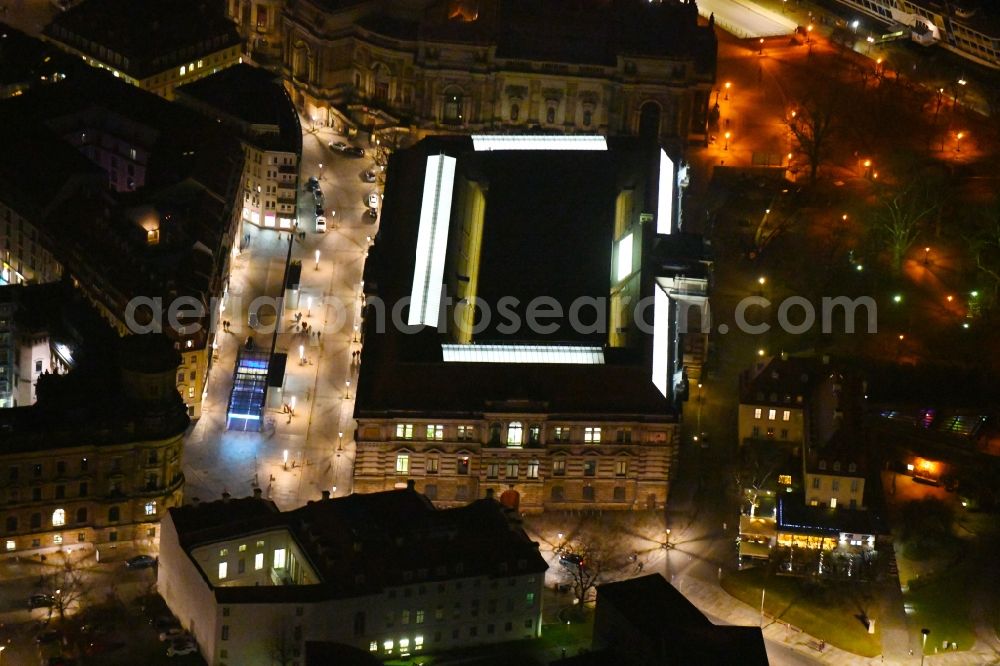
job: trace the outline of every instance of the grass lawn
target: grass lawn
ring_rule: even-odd
[[[864,608],[871,609],[876,605],[865,598],[864,585],[825,581],[819,584],[803,579],[769,574],[764,568],[753,568],[731,574],[722,579],[722,586],[729,594],[758,609],[761,601],[761,588],[765,587],[765,612],[783,622],[787,622],[813,636],[839,648],[867,657],[881,655],[880,623],[876,623],[876,634],[870,634],[859,618]]]
[[[974,582],[971,578],[973,574],[971,567],[962,563],[927,577],[925,581],[911,580],[908,592],[904,596],[905,603],[913,605],[913,612],[910,616],[910,626],[931,629],[926,646],[926,654],[934,654],[934,644],[940,647],[943,640],[957,643],[957,650],[969,650],[975,642],[974,628],[970,619],[970,589]]]

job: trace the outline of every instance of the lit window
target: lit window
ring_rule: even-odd
[[[151,501],[144,504],[144,509],[145,515],[147,516],[156,515],[156,501]]]
[[[137,152],[135,148],[130,148],[130,159],[135,160],[137,156]]]
[[[755,408],[754,411],[754,418],[757,419],[761,419],[762,417],[762,409],[760,408]]]
[[[837,506],[837,498],[831,498],[830,503],[830,508],[836,508]]]
[[[789,421],[790,419],[790,414],[791,416],[790,410],[784,410],[782,416],[782,420],[785,421]]]
[[[426,439],[431,440],[443,440],[443,433],[444,425],[437,425],[429,424],[426,428]]]
[[[63,536],[60,534],[55,534],[53,538],[53,543],[56,545],[61,545],[63,542]]]
[[[61,526],[65,525],[65,510],[61,508],[54,510],[52,517],[52,526]]]
[[[256,543],[256,547],[259,548],[263,548],[265,544],[265,541],[263,540],[257,540]]]
[[[518,478],[519,470],[518,461],[508,461],[506,464],[506,478],[513,479]]]
[[[264,553],[256,553],[254,561],[254,569],[259,570],[263,569],[264,563]]]
[[[528,463],[527,474],[527,478],[532,479],[537,479],[539,471],[539,460],[532,460]]]
[[[474,426],[459,425],[458,428],[458,440],[469,440],[473,439],[474,435]]]
[[[413,424],[396,424],[396,438],[407,439],[412,439],[413,435]]]
[[[521,422],[512,422],[508,424],[507,437],[507,445],[511,447],[521,447],[523,439],[523,427]]]
[[[416,650],[421,650],[423,646],[424,641],[423,636],[418,635],[414,639],[414,646]]]
[[[771,420],[775,420],[776,416],[776,410],[774,409],[770,409],[768,413],[768,419]]]
[[[617,280],[622,281],[632,273],[633,246],[633,238],[631,233],[621,239],[618,244],[617,271]]]
[[[238,551],[241,552],[245,552],[247,548],[246,544],[241,544],[240,546],[239,544]]]
[[[180,68],[179,73],[180,76],[184,76],[186,73],[186,66],[183,66],[183,64]]]
[[[417,610],[415,618],[415,624],[421,624],[424,622],[425,614],[424,610]]]
[[[627,472],[627,461],[616,461],[616,476],[626,476]]]
[[[198,60],[197,62],[197,66],[198,68],[202,68],[203,66],[203,60]]]
[[[284,569],[286,562],[286,550],[283,548],[279,549],[274,549],[273,565],[275,569]]]
[[[601,427],[586,427],[584,433],[584,443],[600,443],[601,439]]]
[[[220,580],[227,578],[228,568],[228,563],[224,561],[218,564],[218,576]]]
[[[388,639],[383,642],[383,648],[385,653],[392,653],[394,645],[394,640]]]
[[[792,482],[790,475],[778,475],[778,483],[782,485],[790,485]]]
[[[16,549],[16,544],[14,540],[7,540],[6,543],[6,550],[8,551],[12,551]]]
[[[396,474],[407,474],[409,471],[409,455],[404,453],[402,454],[398,454],[396,460]]]
[[[400,638],[399,645],[401,652],[406,652],[409,648],[409,638]]]
[[[378,647],[376,641],[371,641],[369,645],[369,651],[372,652],[377,652]]]
[[[188,398],[194,398],[195,392],[195,391],[194,387],[189,387],[188,390]]]

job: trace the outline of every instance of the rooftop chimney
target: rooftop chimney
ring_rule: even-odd
[[[262,495],[262,489],[258,487],[253,488],[253,497],[256,499],[261,499]]]
[[[328,490],[323,490],[321,494],[323,500],[327,500],[330,499],[330,491]]]

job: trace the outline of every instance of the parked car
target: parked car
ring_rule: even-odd
[[[331,142],[327,145],[332,150],[338,152],[345,152],[350,146],[344,142],[341,141],[337,142]]]
[[[375,168],[371,168],[364,171],[362,175],[362,179],[367,183],[373,183],[376,181],[378,172]]]
[[[162,642],[179,638],[186,636],[186,632],[179,624],[177,625],[169,626],[162,630],[158,635],[159,641]]]
[[[317,187],[317,188],[313,190],[314,198],[315,202],[319,204],[323,202],[324,198],[324,194],[321,188]]]
[[[572,567],[583,568],[585,564],[584,558],[579,555],[571,553],[565,553],[559,556],[559,563],[565,567],[574,568]]]
[[[323,216],[316,216],[315,221],[315,229],[316,233],[325,233],[327,228],[326,224],[326,218]]]
[[[62,642],[62,633],[56,630],[47,630],[38,635],[35,640],[40,645],[44,645],[57,644]]]
[[[365,153],[364,149],[359,147],[349,146],[343,150],[344,154],[354,157],[360,158],[364,157]]]
[[[324,215],[325,214],[325,210],[322,205],[316,205],[315,210],[315,215],[320,216]]]
[[[51,608],[55,603],[54,597],[51,595],[38,593],[40,594],[34,594],[29,597],[28,603],[29,611],[38,608]]]
[[[167,657],[180,656],[192,654],[197,652],[197,646],[193,639],[189,637],[183,637],[172,640],[167,649]]]
[[[368,196],[368,207],[377,209],[379,206],[381,201],[381,197],[377,192],[373,191]]]
[[[126,568],[133,569],[143,569],[151,567],[155,565],[158,561],[152,556],[143,554],[141,555],[137,555],[126,560],[125,564]]]
[[[306,191],[314,191],[319,188],[319,179],[315,176],[310,176],[306,182]]]

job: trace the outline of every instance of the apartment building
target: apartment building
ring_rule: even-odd
[[[46,37],[70,53],[79,56],[89,65],[106,70],[120,80],[171,100],[177,86],[208,76],[242,61],[242,41],[233,24],[217,5],[199,0],[160,0],[156,2],[134,2],[130,0],[88,0],[58,14],[44,30]]]
[[[271,665],[277,653],[286,664],[303,664],[307,644],[334,642],[357,648],[380,658],[414,657],[429,652],[540,636],[541,596],[547,565],[534,544],[495,499],[488,498],[450,509],[436,510],[427,498],[414,491],[412,483],[405,489],[331,499],[328,494],[295,510],[281,512],[257,490],[253,497],[217,501],[171,509],[163,524],[157,586],[170,608],[197,640],[203,657],[214,666]]]
[[[79,350],[82,362],[67,374],[45,374],[39,378],[35,404],[0,409],[0,432],[4,445],[0,453],[0,517],[3,527],[2,552],[15,553],[78,547],[108,548],[121,544],[155,546],[159,539],[158,524],[167,507],[180,505],[184,478],[181,469],[183,435],[189,423],[185,408],[173,388],[174,373],[180,360],[170,341],[161,335],[123,337],[118,343],[95,345],[93,338]],[[105,335],[115,338],[109,328]]]

